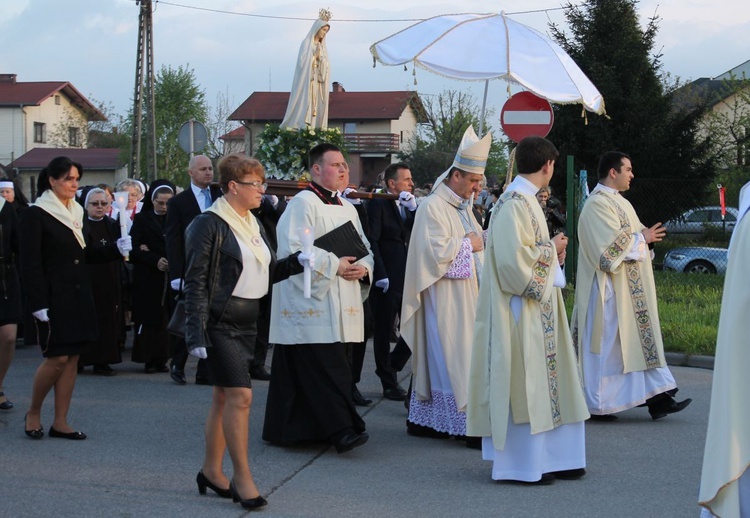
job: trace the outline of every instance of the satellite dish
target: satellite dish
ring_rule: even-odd
[[[178,138],[178,143],[182,150],[188,153],[192,154],[196,152],[201,152],[206,146],[208,142],[208,135],[207,130],[204,124],[198,121],[192,119],[182,125],[179,131]]]

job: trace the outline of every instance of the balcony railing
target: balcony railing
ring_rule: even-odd
[[[386,133],[371,133],[367,134],[344,134],[344,138],[348,151],[352,152],[367,153],[394,153],[399,151],[399,135]]]

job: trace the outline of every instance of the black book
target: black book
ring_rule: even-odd
[[[356,229],[351,221],[347,221],[346,223],[315,239],[313,244],[317,247],[333,253],[339,258],[349,256],[353,256],[358,260],[368,255],[369,252]]]

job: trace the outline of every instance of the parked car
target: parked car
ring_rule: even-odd
[[[727,268],[728,252],[727,248],[695,247],[683,247],[670,250],[665,256],[663,269],[666,270],[689,273],[718,274],[724,274]]]
[[[738,209],[733,207],[727,207],[725,221],[723,222],[721,216],[721,206],[707,206],[692,209],[684,213],[680,216],[665,223],[666,228],[668,233],[676,233],[699,234],[704,232],[709,227],[720,229],[725,228],[727,233],[731,233],[736,223],[738,215]]]

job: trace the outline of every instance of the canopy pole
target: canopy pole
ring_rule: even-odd
[[[482,138],[484,131],[484,120],[485,116],[486,106],[488,91],[489,80],[485,80],[484,92],[480,116],[479,127],[479,137]]]

